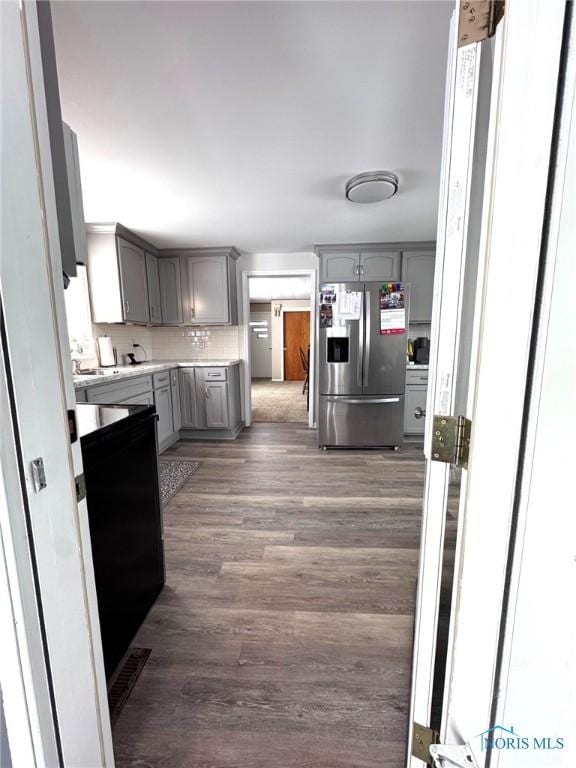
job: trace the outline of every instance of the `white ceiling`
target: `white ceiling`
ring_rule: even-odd
[[[87,221],[119,221],[163,247],[234,244],[247,251],[301,251],[321,242],[380,241],[434,239],[435,233],[448,27],[453,2],[166,2],[57,2],[52,2],[63,116],[79,136],[85,211]],[[344,201],[344,180],[360,171],[389,169],[400,176],[400,193],[385,203],[362,206]]]

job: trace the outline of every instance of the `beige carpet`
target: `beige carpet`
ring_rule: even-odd
[[[278,423],[293,422],[308,423],[308,414],[306,408],[306,395],[302,393],[303,382],[278,382],[265,379],[254,379],[252,383],[252,420],[256,422],[274,422]]]

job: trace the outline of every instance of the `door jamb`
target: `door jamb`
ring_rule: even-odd
[[[316,428],[316,399],[314,394],[316,377],[316,316],[317,270],[311,269],[298,269],[294,270],[281,269],[277,270],[245,270],[241,271],[240,328],[240,355],[244,362],[244,419],[246,427],[251,426],[252,422],[250,349],[249,336],[250,329],[249,324],[250,310],[249,277],[288,277],[305,276],[310,277],[310,322],[311,326],[310,345],[310,361],[309,386],[311,395],[308,419],[308,428]]]

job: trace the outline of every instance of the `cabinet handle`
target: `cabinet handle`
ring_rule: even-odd
[[[190,312],[191,319],[194,319],[195,315],[195,307],[191,305]]]
[[[416,419],[420,419],[426,416],[426,411],[424,410],[420,407],[416,407],[414,411],[414,416]]]
[[[360,276],[363,276],[364,274],[364,265],[360,265],[359,268],[360,272]]]
[[[205,387],[205,396],[207,400],[209,397],[209,391],[208,387]]]
[[[128,300],[124,300],[125,311],[126,315],[129,314],[130,308],[130,306]]]

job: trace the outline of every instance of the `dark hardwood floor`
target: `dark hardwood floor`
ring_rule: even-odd
[[[180,442],[164,455],[198,459],[203,465],[164,510],[167,584],[133,643],[152,648],[152,654],[114,729],[117,768],[403,768],[408,724],[411,653],[424,467],[421,447],[409,444],[400,451],[318,451],[315,432],[297,424],[257,424],[233,442],[203,443]]]

